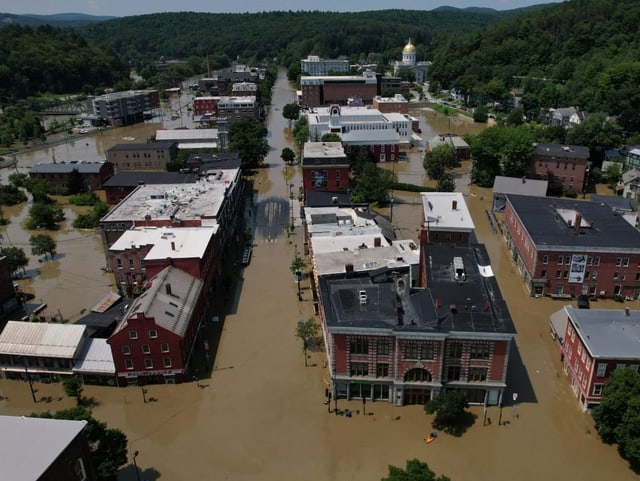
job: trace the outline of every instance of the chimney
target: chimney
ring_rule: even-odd
[[[582,218],[582,214],[578,211],[576,210],[575,220],[574,223],[574,227],[576,235],[578,235],[580,231],[580,229]]]
[[[167,295],[171,296],[172,294],[171,286],[170,283],[166,283],[165,285],[166,293]]]
[[[452,210],[457,210],[457,200],[452,200]]]
[[[350,263],[345,265],[345,272],[348,273],[353,273],[354,269],[354,268],[353,264]]]
[[[381,238],[379,237],[375,237],[374,240],[374,247],[381,247]]]
[[[171,250],[173,251],[177,250],[175,248],[175,242],[173,241],[171,241]]]

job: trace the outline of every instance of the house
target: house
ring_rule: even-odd
[[[302,162],[303,182],[303,186],[305,193],[311,190],[346,191],[349,187],[350,183],[350,165],[341,142],[305,142],[303,149]]]
[[[631,368],[637,372],[640,365],[640,352],[637,347],[640,340],[640,311],[628,309],[580,309],[570,306],[566,306],[553,315],[557,320],[564,319],[564,327],[561,322],[557,323],[558,329],[564,328],[561,347],[561,358],[563,369],[580,404],[584,411],[590,410],[601,402],[604,385],[614,369]]]
[[[237,82],[232,84],[231,95],[233,97],[249,97],[247,96],[256,97],[257,95],[257,84],[254,82]]]
[[[47,181],[53,189],[66,191],[71,183],[77,182],[85,187],[88,191],[92,191],[102,189],[105,182],[114,175],[114,164],[108,161],[101,161],[93,162],[79,160],[81,161],[66,161],[50,163],[38,163],[31,167],[29,171],[29,177],[33,179],[41,179]]]
[[[255,96],[237,96],[233,97],[221,97],[217,104],[217,116],[225,118],[228,122],[232,122],[242,117],[258,117],[260,112],[259,106]]]
[[[532,296],[548,295],[559,298],[572,297],[583,294],[593,297],[611,298],[616,297],[637,299],[640,295],[640,233],[608,205],[594,202],[507,194],[504,222],[504,231],[511,254]]]
[[[318,56],[309,54],[307,58],[300,61],[300,69],[303,75],[312,76],[326,76],[333,73],[349,73],[349,62],[347,56],[341,56],[335,59],[322,59]]]
[[[622,174],[623,193],[622,194],[624,198],[632,200],[636,202],[640,200],[640,168],[632,168]]]
[[[624,168],[627,170],[640,169],[640,147],[634,147],[626,150],[624,162]]]
[[[49,481],[72,480],[94,481],[98,479],[93,465],[89,443],[85,435],[87,421],[52,419],[21,416],[0,416],[0,462],[3,479],[14,481]]]
[[[427,281],[424,289],[414,290],[410,287],[409,266],[398,265],[362,271],[347,269],[343,272],[318,276],[318,299],[328,365],[330,369],[334,393],[339,398],[389,402],[397,405],[423,404],[441,392],[451,389],[464,391],[470,404],[499,405],[504,394],[510,346],[516,331],[491,269],[486,251],[483,246],[429,245],[424,255]],[[354,265],[359,257],[354,256]]]
[[[584,192],[587,180],[587,173],[590,166],[590,153],[587,147],[581,146],[535,143],[530,169],[532,178],[544,180],[548,180],[550,189],[566,189],[571,188],[578,192]]]
[[[526,177],[518,178],[500,176],[496,176],[494,180],[493,189],[493,210],[501,212],[504,211],[506,204],[506,194],[532,195],[539,197],[545,197],[548,185],[548,181],[544,180],[527,179]]]
[[[156,130],[155,141],[164,141],[177,142],[177,147],[179,151],[186,150],[216,149],[220,147],[219,129],[207,129],[201,128],[199,129],[170,129]]]
[[[568,127],[582,123],[588,114],[574,107],[569,107],[565,108],[549,109],[548,116],[550,125]]]
[[[168,163],[176,159],[178,150],[178,143],[174,141],[162,141],[158,142],[117,144],[106,151],[107,160],[113,164],[117,173],[127,171],[165,171]]]
[[[469,245],[474,229],[474,224],[462,194],[458,192],[430,192],[421,194],[423,208],[420,235],[421,246],[428,243],[435,244],[446,243],[446,244]]]
[[[78,360],[73,367],[73,373],[81,377],[83,384],[117,386],[117,380],[112,352],[106,338],[91,338],[86,340]]]
[[[203,281],[174,266],[168,266],[147,282],[145,292],[135,299],[127,310],[114,332],[107,341],[111,348],[119,386],[180,383],[186,380],[199,330],[205,317],[205,306],[206,298]]]

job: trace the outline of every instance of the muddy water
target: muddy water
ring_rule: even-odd
[[[309,367],[305,367],[300,343],[293,334],[297,320],[311,316],[307,279],[302,286],[303,302],[299,302],[289,268],[295,246],[303,242],[299,227],[290,238],[279,228],[256,232],[253,259],[241,276],[238,302],[224,323],[211,377],[188,385],[147,386],[149,402],[144,404],[140,388],[123,389],[87,387],[84,394],[97,400],[93,415],[128,434],[130,452],[138,449],[137,463],[144,479],[177,481],[197,479],[228,480],[376,480],[386,475],[388,464],[403,466],[406,460],[416,457],[428,463],[433,470],[456,480],[528,481],[574,479],[589,481],[636,479],[612,447],[600,444],[587,415],[582,414],[561,370],[558,354],[548,334],[548,314],[560,308],[562,303],[528,297],[498,234],[491,230],[485,213],[490,201],[489,191],[470,187],[467,199],[479,240],[487,245],[502,291],[507,298],[518,332],[517,351],[510,369],[510,386],[520,394],[517,412],[508,404],[501,413],[497,407],[489,408],[485,427],[481,408],[472,408],[477,421],[459,438],[443,435],[427,447],[422,438],[431,430],[430,419],[419,406],[395,407],[385,403],[368,403],[366,416],[359,402],[338,401],[340,409],[350,408],[355,416],[350,419],[328,413],[323,401],[325,370],[322,353],[310,352]],[[300,184],[299,172],[284,174],[279,154],[286,142],[282,134],[286,126],[277,110],[269,118],[271,153],[256,177],[256,226],[284,221],[274,213],[287,209],[289,184]],[[27,383],[0,380],[0,393],[9,398],[0,402],[1,414],[22,414],[37,410],[55,410],[72,405],[58,385],[36,385],[41,402],[33,405]],[[402,232],[415,232],[420,216],[420,207],[409,203],[394,207],[394,221]],[[275,86],[274,105],[286,104],[293,94],[282,71]],[[119,481],[136,481],[133,464],[122,470]],[[615,307],[599,302],[597,307]]]

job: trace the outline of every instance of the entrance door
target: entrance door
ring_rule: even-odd
[[[405,388],[404,393],[404,405],[421,405],[426,403],[430,398],[430,389],[410,388]]]

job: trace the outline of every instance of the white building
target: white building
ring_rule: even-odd
[[[302,59],[300,64],[302,74],[310,76],[324,76],[330,73],[335,72],[345,73],[349,72],[349,64],[348,60],[344,55],[336,59],[322,59],[318,56],[314,55],[308,55],[307,59]]]

